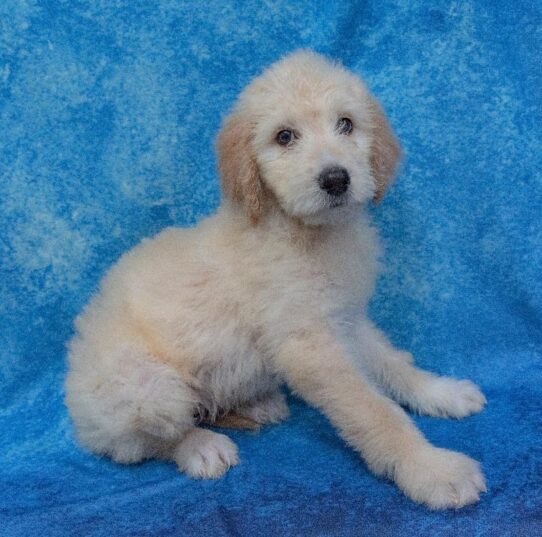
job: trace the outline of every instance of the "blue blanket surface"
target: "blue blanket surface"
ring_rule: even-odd
[[[0,12],[0,536],[90,535],[283,536],[542,536],[542,5],[538,0],[444,1],[403,0],[324,2],[278,0],[273,2],[127,1],[2,0]],[[194,481],[178,473],[174,465],[157,461],[123,467],[79,449],[64,405],[65,341],[72,335],[72,322],[106,270],[125,250],[167,225],[191,226],[214,210],[220,201],[213,146],[220,121],[246,83],[272,61],[298,47],[308,47],[338,59],[364,78],[385,107],[407,154],[399,178],[382,204],[372,209],[386,248],[385,265],[371,309],[372,316],[397,345],[413,351],[419,365],[437,372],[475,380],[488,396],[486,411],[462,421],[414,418],[434,444],[465,452],[482,463],[490,488],[478,504],[458,511],[432,512],[407,500],[393,484],[374,477],[319,413],[292,396],[289,420],[255,433],[233,432],[243,462],[218,481]]]

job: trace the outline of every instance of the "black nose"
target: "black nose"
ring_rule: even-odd
[[[330,195],[337,196],[344,194],[347,190],[350,182],[350,178],[347,170],[342,167],[330,167],[323,170],[319,176],[318,180],[320,187]]]

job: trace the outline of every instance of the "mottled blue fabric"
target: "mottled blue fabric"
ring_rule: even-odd
[[[333,2],[293,1],[70,1],[2,0],[0,10],[0,536],[46,535],[327,536],[542,536],[542,111],[542,5],[539,0],[475,1],[376,0]],[[481,414],[461,421],[415,418],[428,438],[439,446],[460,450],[481,461],[490,487],[478,505],[436,514],[406,499],[394,485],[374,477],[319,413],[292,397],[290,420],[260,433],[234,432],[243,462],[218,481],[193,481],[177,472],[175,465],[154,461],[129,468],[79,450],[63,401],[65,342],[72,334],[72,320],[89,297],[106,269],[123,251],[167,225],[191,226],[215,209],[219,201],[213,144],[220,121],[243,86],[266,65],[297,47],[309,47],[338,59],[365,79],[382,102],[404,146],[406,158],[398,180],[383,203],[372,210],[386,245],[386,268],[371,306],[372,316],[396,344],[413,351],[419,364],[436,372],[474,379],[486,393],[489,407]]]

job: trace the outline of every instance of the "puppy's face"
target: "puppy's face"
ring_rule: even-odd
[[[399,155],[399,148],[379,107],[360,80],[342,68],[311,52],[298,52],[275,64],[249,86],[241,96],[235,112],[227,121],[219,138],[219,162],[225,194],[244,203],[253,221],[257,221],[271,200],[279,205],[288,215],[311,225],[337,222],[354,213],[355,209],[372,198],[379,199],[394,172]]]
[[[369,159],[370,151],[369,112],[358,86],[346,77],[341,77],[330,86],[322,86],[305,79],[289,86],[274,82],[278,86],[267,91],[267,99],[273,99],[267,113],[254,123],[254,144],[256,159],[262,180],[273,193],[284,210],[290,215],[312,223],[337,217],[347,209],[371,199],[375,193],[375,184],[372,177]],[[283,93],[279,94],[281,85]]]

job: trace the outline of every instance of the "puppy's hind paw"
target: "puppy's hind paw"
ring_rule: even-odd
[[[236,445],[225,435],[205,429],[196,428],[188,432],[181,442],[175,449],[173,457],[180,470],[193,478],[214,479],[221,477],[231,467],[236,466],[239,462],[238,450]]]
[[[240,415],[250,419],[259,424],[271,424],[280,422],[287,418],[289,414],[289,411],[285,396],[280,392],[277,391],[267,397],[257,401],[251,405],[237,411]]]
[[[289,411],[285,396],[281,392],[277,391],[261,399],[255,401],[238,409],[216,419],[209,424],[223,428],[240,429],[258,431],[262,425],[269,424],[274,424],[284,420],[288,417]]]

